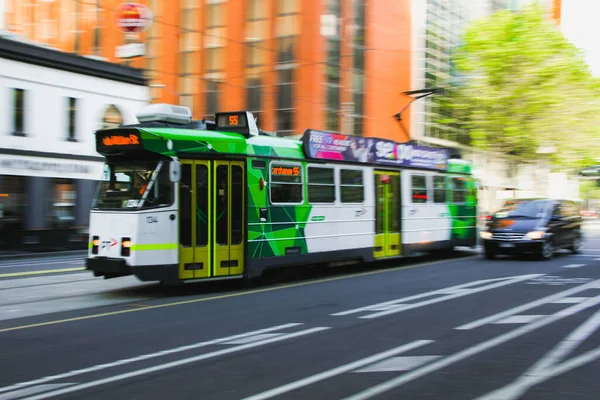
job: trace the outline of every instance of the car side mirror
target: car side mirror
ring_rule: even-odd
[[[181,164],[177,161],[171,161],[169,164],[169,173],[170,181],[175,183],[180,181],[181,169]]]

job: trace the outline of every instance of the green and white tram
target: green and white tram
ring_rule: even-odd
[[[476,184],[470,173],[470,164],[458,159],[449,159],[447,150],[372,138],[352,137],[336,133],[306,130],[301,141],[275,137],[258,129],[251,112],[217,113],[215,122],[192,120],[189,108],[162,104],[146,106],[138,115],[139,124],[96,131],[96,150],[106,158],[105,175],[98,189],[91,212],[89,254],[85,265],[97,276],[111,278],[133,274],[141,280],[176,284],[202,280],[257,277],[266,269],[316,263],[328,263],[359,260],[365,262],[476,244],[477,201]]]

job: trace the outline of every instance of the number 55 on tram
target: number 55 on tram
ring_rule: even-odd
[[[216,114],[215,121],[192,121],[189,108],[164,104],[153,104],[138,112],[138,124],[96,131],[96,150],[106,158],[105,171],[93,203],[90,219],[90,240],[86,268],[106,278],[134,275],[141,280],[175,284],[208,280],[257,277],[266,269],[296,265],[353,261],[369,262],[378,259],[402,257],[461,246],[475,246],[477,238],[477,196],[475,182],[470,173],[470,163],[449,158],[446,150],[369,138],[358,138],[335,133],[307,130],[301,140],[279,138],[258,129],[252,114],[246,111]]]

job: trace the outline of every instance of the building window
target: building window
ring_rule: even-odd
[[[334,203],[336,198],[335,193],[334,168],[311,167],[307,167],[308,193],[308,201],[311,203]]]
[[[25,114],[24,99],[25,101],[25,91],[22,89],[13,89],[13,134],[17,136],[24,136],[25,134],[24,124]]]
[[[51,189],[53,192],[50,198],[52,199],[49,205],[49,211],[48,216],[53,227],[60,228],[66,228],[74,226],[76,221],[75,215],[76,205],[76,187],[72,179],[52,179],[53,185]]]
[[[17,248],[21,245],[23,232],[25,225],[26,216],[28,211],[28,199],[26,185],[26,177],[5,175],[0,175],[0,249],[5,250],[13,250]]]
[[[294,96],[295,62],[295,48],[299,31],[298,27],[299,19],[299,0],[277,0],[276,31],[277,62],[276,69],[278,71],[276,117],[278,134],[282,136],[292,135],[294,132],[294,125],[295,105],[293,101]]]
[[[271,203],[288,203],[299,204],[303,202],[303,192],[302,169],[301,164],[270,163],[270,195]]]
[[[67,116],[67,141],[76,141],[76,121],[77,99],[69,97],[68,99]]]
[[[219,90],[224,78],[225,60],[225,50],[227,34],[226,29],[226,2],[219,0],[206,0],[204,8],[205,20],[205,27],[203,35],[204,39],[204,77],[205,107],[205,115],[213,115],[220,110],[220,101]]]
[[[326,106],[325,125],[327,130],[334,131],[339,131],[340,97],[340,68],[341,50],[338,21],[341,20],[341,0],[329,0],[327,9],[328,15],[333,22],[332,30],[328,36],[326,46],[327,50],[326,81]]]
[[[263,76],[267,62],[267,56],[268,52],[265,42],[267,38],[267,25],[268,8],[266,4],[266,0],[248,0],[248,4],[246,17],[245,38],[245,53],[246,101],[247,109],[252,112],[260,126],[262,106],[262,89]]]
[[[352,86],[354,109],[354,115],[353,134],[359,136],[364,135],[364,114],[365,68],[365,28],[366,6],[364,1],[360,0],[354,0],[354,22],[355,30],[353,44],[353,69],[354,69]]]
[[[102,120],[102,129],[114,128],[118,127],[123,124],[124,121],[121,113],[117,107],[113,105],[109,105],[105,111]]]
[[[212,80],[206,80],[205,83],[206,105],[206,115],[211,116],[215,115],[219,110],[219,82]]]
[[[340,181],[341,203],[362,203],[364,200],[364,193],[363,170],[350,170],[342,169],[340,172]]]
[[[427,87],[435,87],[444,86],[459,78],[451,64],[450,49],[458,45],[460,41],[460,35],[467,21],[462,17],[465,13],[461,5],[454,2],[446,6],[446,3],[434,0],[427,0],[425,41],[426,47],[424,52],[425,60],[424,80]],[[461,129],[455,124],[449,124],[444,122],[453,116],[444,103],[448,101],[442,97],[434,96],[425,99],[425,135],[469,145],[470,139],[469,133]],[[503,0],[493,0],[489,3],[492,8],[502,7]]]

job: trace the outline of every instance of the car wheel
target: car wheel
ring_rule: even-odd
[[[573,242],[569,249],[570,249],[572,253],[576,254],[579,253],[582,247],[582,240],[581,236],[577,236],[573,241]]]
[[[555,248],[551,240],[546,240],[542,245],[541,251],[540,252],[540,256],[542,260],[548,260],[552,258],[554,256]]]

